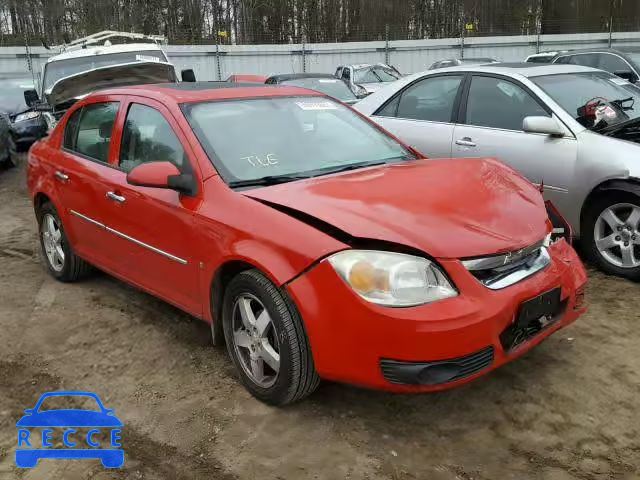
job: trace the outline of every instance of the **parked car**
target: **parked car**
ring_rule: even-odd
[[[234,83],[257,83],[262,84],[266,81],[268,77],[263,75],[247,74],[233,74],[228,77],[226,81]]]
[[[16,154],[16,148],[11,129],[10,119],[8,114],[0,112],[0,166],[8,168],[16,166],[17,157]]]
[[[343,80],[337,78],[330,74],[306,73],[295,73],[293,74],[283,74],[271,76],[266,80],[265,84],[280,84],[312,89],[330,96],[350,105],[355,103],[359,100]]]
[[[634,84],[640,80],[640,47],[619,47],[614,49],[610,48],[594,49],[574,50],[562,53],[558,55],[553,59],[552,63],[578,65],[601,69],[616,75],[629,81]]]
[[[241,381],[255,397],[273,404],[286,404],[312,393],[321,378],[398,392],[423,392],[459,386],[516,358],[582,314],[586,274],[577,255],[563,239],[550,244],[551,227],[540,192],[516,172],[494,160],[427,161],[350,108],[318,92],[292,87],[234,87],[195,83],[132,87],[99,91],[76,103],[50,136],[30,149],[27,176],[48,270],[57,280],[77,281],[92,264],[167,301],[212,324],[214,344],[224,339]]]
[[[79,99],[93,91],[109,87],[170,82],[177,82],[177,75],[174,65],[170,62],[161,46],[159,37],[121,32],[100,32],[60,48],[66,49],[62,53],[48,58],[43,68],[41,84],[38,91],[34,90],[25,92],[26,103],[35,111],[42,110],[43,106],[50,110],[52,117],[48,121],[50,127]],[[112,44],[111,41],[121,37],[125,39],[145,40],[150,43],[126,43]],[[194,81],[195,77],[192,70],[182,70],[182,81]]]
[[[401,78],[401,74],[394,67],[381,63],[379,64],[366,64],[344,65],[337,68],[335,77],[342,79],[349,87],[358,98],[363,98],[372,93],[378,90],[387,84]]]
[[[444,68],[463,65],[474,65],[494,63],[498,63],[497,59],[487,57],[485,58],[457,58],[441,60],[433,63],[428,69],[431,70],[440,68]]]
[[[634,279],[640,279],[640,165],[637,160],[640,154],[640,89],[607,72],[571,65],[498,64],[472,67],[460,67],[417,74],[403,79],[395,85],[356,104],[356,108],[412,146],[432,157],[496,157],[516,169],[537,185],[543,185],[545,197],[552,201],[572,226],[574,235],[580,238],[588,254],[603,271]]]
[[[18,77],[12,76],[8,78],[0,78],[0,111],[8,114],[12,125],[13,140],[17,148],[21,150],[27,150],[33,142],[45,136],[48,130],[48,126],[43,115],[38,112],[30,110],[25,101],[24,94],[25,91],[34,89],[34,83],[32,78],[28,77]]]
[[[565,50],[561,50],[559,51],[547,51],[541,52],[527,56],[525,60],[526,63],[551,63],[556,56],[562,53],[568,52]]]

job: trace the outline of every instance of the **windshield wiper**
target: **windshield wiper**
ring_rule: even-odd
[[[232,181],[228,183],[229,187],[233,188],[259,186],[266,186],[275,185],[292,181],[311,178],[309,175],[295,174],[285,174],[283,175],[277,175],[267,176],[255,179]]]

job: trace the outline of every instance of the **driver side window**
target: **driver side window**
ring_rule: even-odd
[[[155,109],[144,105],[134,103],[130,106],[123,130],[119,162],[120,169],[126,172],[143,163],[167,161],[172,163],[182,172],[189,171],[189,164],[180,141],[167,121],[161,113]]]

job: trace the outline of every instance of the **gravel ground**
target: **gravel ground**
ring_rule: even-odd
[[[210,346],[209,327],[170,306],[99,272],[77,285],[57,283],[46,274],[39,260],[35,221],[25,187],[24,160],[21,168],[0,172],[0,478],[39,479],[192,479],[358,479],[499,480],[640,479],[640,285],[590,271],[589,312],[571,327],[559,332],[523,358],[463,388],[440,394],[403,396],[367,391],[336,384],[324,384],[309,400],[285,409],[270,408],[253,399],[237,382],[226,353]],[[17,435],[15,424],[25,408],[31,408],[43,392],[62,389],[95,391],[124,423],[122,438],[126,464],[119,470],[105,470],[98,460],[41,460],[35,469],[21,470],[13,464]]]

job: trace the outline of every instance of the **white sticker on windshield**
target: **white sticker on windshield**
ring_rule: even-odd
[[[305,102],[295,102],[302,110],[312,111],[323,110],[333,110],[338,108],[336,104],[328,101],[322,101],[312,102],[309,101]]]
[[[154,62],[159,62],[161,61],[159,57],[143,55],[136,55],[136,59],[137,61]]]
[[[318,79],[319,83],[336,83],[339,81],[336,79]]]
[[[615,78],[610,78],[610,81],[615,84],[621,86],[631,85],[630,84],[630,82],[622,78],[614,77]]]

